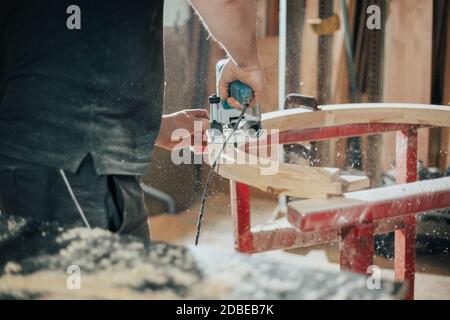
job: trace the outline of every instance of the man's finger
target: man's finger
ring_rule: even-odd
[[[204,132],[210,128],[210,121],[207,119],[202,119],[202,132]]]
[[[242,110],[243,108],[243,107],[237,100],[232,97],[231,97],[227,99],[228,104],[233,107],[239,110]]]
[[[196,118],[202,118],[209,119],[209,112],[207,110],[203,109],[190,109],[185,111],[190,114],[190,115]]]
[[[222,100],[227,100],[228,96],[228,85],[221,85],[219,82],[219,94]]]

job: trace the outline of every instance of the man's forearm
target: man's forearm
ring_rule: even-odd
[[[190,0],[192,5],[202,18],[213,37],[222,44],[225,49],[238,66],[242,68],[249,68],[259,65],[259,60],[257,55],[256,40],[256,9],[254,0]]]

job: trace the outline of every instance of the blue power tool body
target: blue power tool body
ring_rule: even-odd
[[[237,129],[247,131],[254,131],[252,135],[259,132],[261,128],[261,114],[259,104],[251,105],[253,98],[253,89],[241,81],[235,81],[230,84],[228,91],[229,96],[237,100],[240,104],[246,108],[245,113]],[[234,127],[240,116],[241,111],[234,108],[228,104],[228,102],[219,98],[219,93],[215,94],[209,98],[210,108],[211,128],[220,130],[223,134],[224,130],[235,128]],[[223,67],[228,60],[222,60],[217,63],[216,70],[216,81],[218,83]]]

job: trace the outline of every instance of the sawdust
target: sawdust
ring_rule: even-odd
[[[204,278],[208,288],[212,288],[223,297],[227,299],[302,299],[369,299],[392,299],[396,288],[392,283],[383,283],[382,290],[368,290],[366,286],[366,278],[355,274],[325,271],[299,265],[289,260],[275,261],[264,256],[228,255],[212,250],[200,248],[192,251],[199,264],[206,266],[204,270]]]
[[[97,229],[91,230],[81,228],[64,230],[54,225],[9,218],[0,215],[0,228],[2,236],[0,243],[0,299],[77,299],[81,298],[96,299],[391,299],[396,295],[393,284],[384,283],[382,290],[371,291],[366,288],[366,277],[347,273],[330,272],[309,268],[287,261],[275,261],[262,256],[251,257],[239,254],[224,253],[208,247],[188,248],[157,242],[145,246],[129,237],[120,237],[109,232]],[[67,267],[76,264],[80,269],[81,289],[70,290],[66,284],[68,278]]]

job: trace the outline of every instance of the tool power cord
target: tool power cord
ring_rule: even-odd
[[[224,150],[230,139],[234,134],[239,126],[244,116],[246,111],[249,105],[244,106],[238,119],[231,132],[227,137],[222,145],[220,150],[213,162],[207,178],[204,190],[201,197],[201,202],[198,219],[197,223],[197,227],[195,239],[195,245],[198,246],[201,231],[202,223],[204,218],[205,212],[205,207],[209,189],[211,181],[217,165]]]
[[[63,169],[60,169],[59,172],[69,193],[74,204],[77,210],[85,225],[88,229],[92,229],[81,206],[78,201],[66,175]]]

